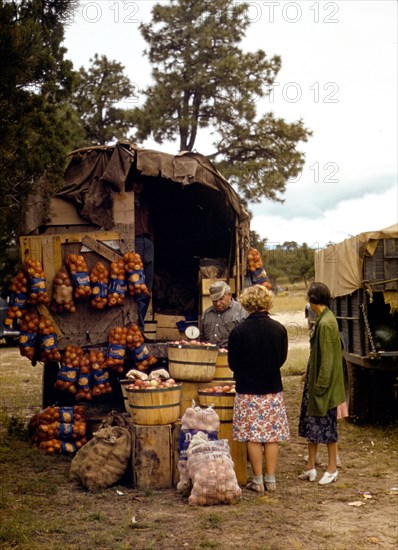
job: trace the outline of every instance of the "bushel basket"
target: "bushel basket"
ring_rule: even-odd
[[[198,393],[199,403],[202,407],[206,407],[213,406],[214,411],[219,415],[220,422],[231,422],[233,418],[233,414],[234,402],[236,393],[216,392],[207,392],[199,389]]]
[[[163,425],[175,423],[178,419],[180,415],[180,404],[182,385],[167,388],[141,389],[125,389],[128,397],[128,411],[132,417],[134,424],[141,425]]]
[[[183,346],[176,344],[168,344],[168,366],[170,375],[177,380],[182,380],[194,382],[208,382],[214,379],[218,349],[216,346]]]
[[[214,380],[221,384],[225,384],[230,383],[234,380],[234,375],[233,371],[229,368],[228,357],[228,352],[223,352],[219,351],[217,357],[216,362],[216,366]]]

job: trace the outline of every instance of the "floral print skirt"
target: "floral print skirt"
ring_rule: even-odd
[[[304,388],[299,422],[299,436],[306,438],[310,443],[322,443],[324,444],[336,442],[338,441],[337,416],[337,408],[333,408],[327,411],[326,416],[320,417],[307,415],[308,399],[308,372]]]
[[[249,441],[262,443],[288,441],[290,437],[290,433],[287,416],[283,396],[283,392],[278,393],[262,395],[236,394],[233,417],[233,439],[237,441],[245,442]]]

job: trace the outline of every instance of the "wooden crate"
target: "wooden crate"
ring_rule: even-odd
[[[200,311],[202,315],[206,309],[213,305],[213,303],[209,295],[205,295],[200,297]]]
[[[179,438],[181,430],[181,422],[179,421],[172,425],[172,481],[173,487],[176,487],[180,477],[179,474],[178,464],[179,460]]]
[[[183,381],[183,385],[181,395],[181,418],[186,410],[188,408],[192,406],[192,401],[195,401],[195,406],[199,405],[198,391],[202,389],[211,385],[211,383],[207,382],[189,382]]]
[[[135,488],[144,490],[151,489],[159,489],[170,488],[173,486],[173,482],[175,455],[173,439],[172,435],[173,431],[172,425],[150,426],[142,426],[134,425],[131,427],[133,436],[132,457],[133,482]]]
[[[235,441],[232,438],[232,422],[220,422],[219,439],[227,439],[229,443],[231,456],[234,463],[234,467],[238,483],[241,485],[246,485],[248,478],[248,470],[247,447],[246,443]]]
[[[65,262],[67,256],[71,253],[82,254],[87,264],[89,273],[99,259],[109,268],[111,262],[121,257],[121,251],[117,251],[106,244],[112,242],[120,242],[120,233],[116,231],[91,231],[85,232],[50,234],[46,234],[38,236],[24,236],[20,238],[21,258],[23,262],[29,257],[40,262],[46,276],[46,289],[51,300],[53,281],[57,272]],[[40,305],[40,314],[53,319],[59,339],[58,343],[61,350],[68,344],[84,346],[91,346],[105,344],[110,329],[116,326],[125,326],[127,322],[137,320],[137,309],[134,297],[126,296],[125,305],[121,307],[107,308],[101,311],[95,310],[90,304],[89,300],[75,300],[77,313],[50,314],[48,309],[45,305]]]
[[[173,341],[178,340],[185,339],[185,333],[178,330],[176,323],[180,321],[186,321],[184,316],[169,315],[159,314],[155,313],[154,319],[157,323],[156,338],[159,341]]]

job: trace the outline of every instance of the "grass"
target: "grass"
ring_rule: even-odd
[[[302,311],[304,316],[304,311],[306,303],[306,290],[296,290],[298,291],[287,292],[279,294],[273,297],[273,304],[272,313],[281,313],[295,311]]]
[[[133,490],[130,485],[120,486],[124,496],[117,495],[115,486],[93,493],[86,492],[69,481],[70,458],[46,455],[33,448],[25,438],[24,420],[40,409],[41,387],[41,367],[14,360],[6,350],[0,348],[0,420],[7,429],[0,430],[0,474],[2,481],[0,495],[0,549],[55,550],[61,547],[65,550],[97,548],[101,550],[148,550],[158,548],[169,550],[179,546],[190,548],[244,548],[280,550],[285,547],[300,550],[305,548],[340,549],[366,547],[366,536],[377,537],[385,549],[393,539],[396,515],[396,496],[388,493],[397,483],[396,475],[398,436],[397,425],[360,427],[344,421],[339,422],[343,467],[340,478],[334,487],[322,490],[312,484],[297,484],[296,477],[303,466],[304,442],[296,436],[303,382],[299,376],[305,372],[308,358],[308,332],[296,335],[294,327],[288,325],[289,351],[286,363],[282,368],[284,391],[292,437],[291,441],[281,444],[278,466],[278,493],[275,497],[259,499],[244,495],[238,506],[190,507],[186,500],[173,491]],[[305,304],[304,295],[293,297],[293,291],[277,298],[275,311],[304,311],[295,307],[297,297]],[[357,491],[373,492],[376,498],[366,503],[367,517],[363,519],[365,507],[353,510],[347,503],[361,498]],[[322,530],[319,524],[322,514],[338,528]],[[352,528],[345,531],[348,516],[352,518]],[[322,458],[327,452],[322,448]]]
[[[309,354],[309,351],[306,349],[296,348],[298,349],[292,349],[288,351],[288,356],[286,361],[281,370],[282,376],[295,376],[304,374],[306,371]]]
[[[19,356],[18,348],[8,348],[0,347],[0,367],[1,371],[0,382],[0,427],[8,428],[10,419],[19,420],[25,424],[33,415],[41,410],[42,380],[42,366],[40,365],[33,367],[28,359]],[[16,355],[18,358],[18,368],[16,368],[15,359]]]
[[[168,550],[181,546],[189,548],[251,548],[255,549],[310,548],[335,549],[367,547],[365,536],[377,537],[386,549],[393,537],[396,514],[396,496],[387,492],[396,485],[396,471],[398,440],[396,426],[362,428],[343,421],[339,424],[341,433],[341,450],[344,467],[341,472],[341,479],[331,488],[324,490],[310,484],[297,484],[296,475],[302,466],[303,442],[297,438],[296,427],[301,399],[302,383],[297,375],[306,361],[306,350],[292,348],[283,370],[285,395],[293,440],[281,445],[278,469],[279,493],[271,498],[258,499],[248,495],[236,506],[221,506],[205,508],[190,507],[184,499],[173,491],[137,491],[128,486],[122,488],[124,496],[118,496],[115,486],[90,494],[69,482],[70,459],[60,456],[48,456],[31,447],[21,436],[21,424],[17,421],[9,422],[13,437],[5,435],[0,445],[0,475],[3,481],[0,496],[0,549],[55,550],[61,547],[65,550],[97,548],[101,550],[145,550],[160,548]],[[367,490],[375,495],[374,500],[366,503],[367,520],[363,519],[363,509],[355,510],[347,506],[348,502],[363,498],[356,492]],[[341,529],[324,531],[321,526],[322,514]],[[346,516],[352,517],[352,529],[346,530]],[[18,376],[20,392],[24,393],[23,377]],[[326,452],[322,447],[323,459]],[[387,542],[382,539],[388,535]],[[17,386],[13,391],[18,394]]]

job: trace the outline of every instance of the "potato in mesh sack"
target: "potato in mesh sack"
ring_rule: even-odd
[[[93,438],[77,452],[71,463],[70,474],[71,479],[79,482],[90,491],[93,491],[111,486],[118,482],[125,472],[131,458],[131,448],[132,444],[131,432],[127,427],[106,425],[93,434]]]
[[[229,448],[228,440],[224,439],[213,441],[209,441],[206,434],[199,432],[192,439],[187,452],[188,460],[187,459],[188,472],[193,484],[191,494],[188,499],[189,505],[201,505],[232,504],[237,502],[241,499],[242,493],[241,489],[238,484]]]
[[[209,440],[217,440],[220,425],[220,421],[218,415],[215,410],[211,407],[205,409],[198,406],[195,407],[195,403],[193,400],[192,407],[187,408],[182,417],[181,422],[181,427],[178,444],[178,450],[179,458],[178,462],[179,480],[177,487],[177,492],[183,492],[190,487],[190,478],[187,466],[187,451],[193,436],[200,432],[205,433]]]
[[[65,312],[76,313],[76,307],[73,298],[73,288],[72,281],[65,266],[62,266],[55,276],[53,283],[53,295],[50,308],[53,313],[63,313]]]

